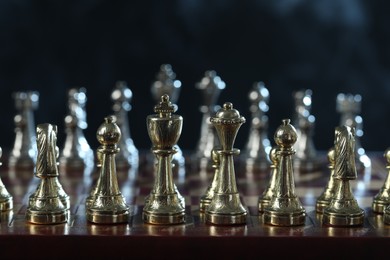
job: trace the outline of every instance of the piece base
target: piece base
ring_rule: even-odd
[[[372,204],[372,211],[378,214],[384,214],[384,212],[387,206],[389,206],[389,204],[388,203],[384,203],[379,201],[375,201],[375,199]]]
[[[316,212],[319,213],[324,213],[325,208],[328,206],[329,206],[330,202],[331,201],[317,201],[316,206]]]
[[[0,212],[3,211],[8,211],[12,209],[13,207],[13,200],[11,196],[10,198],[8,198],[2,201],[0,201]]]
[[[273,212],[266,211],[264,214],[263,219],[264,217],[264,223],[267,224],[277,226],[298,226],[303,225],[305,224],[306,214],[305,212],[291,213],[286,213],[282,214],[282,213]]]
[[[105,212],[88,209],[86,213],[87,219],[90,222],[98,224],[111,224],[124,223],[128,222],[129,218],[129,211],[127,210],[119,212],[113,212],[103,211]]]
[[[211,201],[212,200],[205,199],[201,199],[200,202],[200,209],[199,207],[200,212],[204,212],[202,213],[206,212],[208,206],[210,205]]]
[[[258,206],[258,211],[261,213],[263,213],[266,207],[269,206],[270,202],[270,200],[266,199],[259,199]]]
[[[143,212],[142,217],[144,222],[149,224],[162,225],[180,224],[185,223],[185,211],[174,214],[159,214],[147,212]]]
[[[351,215],[351,214],[344,215],[342,214],[328,213],[325,211],[323,215],[322,223],[325,225],[330,226],[358,226],[363,225],[364,221],[364,211],[359,214],[355,214]]]
[[[222,214],[210,213],[206,212],[205,217],[205,221],[210,224],[217,225],[242,225],[246,224],[246,220],[247,212],[235,215]]]
[[[55,212],[51,213],[48,212],[42,213],[31,211],[27,208],[26,215],[26,221],[31,223],[34,224],[59,224],[67,222],[69,218],[69,212],[68,210],[59,212]]]

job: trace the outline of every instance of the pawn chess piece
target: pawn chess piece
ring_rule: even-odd
[[[156,169],[154,186],[146,201],[143,210],[143,221],[150,224],[179,224],[185,222],[185,208],[180,200],[179,195],[173,181],[172,164],[172,156],[176,151],[174,147],[178,140],[181,134],[183,119],[180,115],[172,114],[176,111],[177,107],[170,102],[169,96],[165,94],[161,98],[161,102],[154,107],[155,114],[147,116],[147,125],[148,133],[152,143],[152,150],[157,158],[157,162]]]
[[[244,122],[245,124],[245,118],[240,115],[239,111],[233,108],[233,103],[226,102],[220,110],[216,113],[215,117],[211,117],[210,121],[215,128],[219,138],[222,148],[222,149],[215,152],[220,155],[219,179],[214,191],[214,195],[209,206],[207,207],[205,216],[207,223],[218,225],[238,225],[246,223],[247,210],[245,209],[240,200],[240,196],[238,192],[235,177],[234,160],[233,155],[238,155],[240,151],[238,149],[232,148],[239,129]]]
[[[251,123],[248,141],[247,141],[245,150],[243,153],[243,157],[245,161],[245,164],[248,168],[256,170],[267,170],[270,165],[269,156],[269,152],[271,149],[270,142],[267,135],[268,123],[268,116],[264,114],[267,112],[269,108],[268,104],[269,98],[269,91],[265,86],[263,82],[256,82],[253,87],[253,88],[249,93],[249,99],[251,103],[250,110],[252,114],[252,118]]]
[[[317,198],[316,207],[316,212],[319,213],[323,213],[324,209],[329,205],[335,194],[337,187],[338,179],[337,181],[334,177],[335,157],[335,152],[334,148],[329,149],[329,150],[327,155],[329,163],[328,167],[330,171],[330,175],[328,183],[325,189],[321,195]]]
[[[13,207],[13,199],[12,195],[8,192],[0,177],[0,212],[8,211],[12,209]],[[2,155],[2,150],[0,147],[0,159]],[[1,161],[0,163],[0,167],[2,165]]]
[[[115,154],[119,152],[117,145],[120,141],[121,135],[120,129],[115,122],[115,117],[111,116],[104,118],[105,122],[98,128],[96,136],[101,145],[98,149],[98,154],[101,153],[101,160],[99,181],[96,186],[96,190],[92,197],[92,201],[87,201],[86,210],[87,220],[93,223],[104,224],[109,224],[124,223],[128,222],[129,214],[129,208],[125,201],[125,200],[120,191],[117,178],[115,158]]]
[[[271,170],[271,174],[269,183],[268,183],[267,187],[259,198],[258,203],[258,211],[262,213],[266,207],[268,207],[271,201],[272,197],[275,193],[276,181],[277,177],[277,173],[279,161],[279,156],[277,152],[277,147],[273,147],[270,152],[269,154],[269,158],[271,162],[271,167],[270,165]]]
[[[221,177],[220,176],[219,170],[220,164],[220,154],[219,154],[217,149],[213,149],[212,151],[212,155],[213,167],[215,170],[213,179],[211,183],[207,189],[204,195],[201,197],[200,202],[200,210],[201,212],[205,212],[207,208],[210,204],[212,199],[214,196],[217,185],[218,184]]]
[[[379,191],[375,196],[373,200],[372,207],[373,212],[381,214],[383,214],[385,210],[390,204],[390,148],[389,148],[385,151],[384,156],[386,160],[386,168],[388,172],[388,173],[387,177],[382,187]]]
[[[31,223],[38,224],[54,224],[67,222],[69,215],[69,197],[62,188],[61,184],[59,183],[58,176],[59,176],[57,164],[58,152],[58,147],[56,146],[57,136],[57,126],[49,124],[41,124],[37,126],[37,143],[38,151],[36,169],[36,176],[41,179],[41,180],[35,192],[31,195],[30,195],[26,212],[26,220]]]
[[[33,92],[15,92],[13,95],[15,102],[16,108],[18,111],[17,115],[14,118],[16,135],[14,145],[10,155],[9,162],[9,167],[26,168],[33,168],[35,165],[37,152],[35,130],[34,131],[35,126],[33,110],[35,110],[38,108],[39,98],[39,92],[31,91]]]
[[[94,161],[94,157],[93,152],[88,143],[82,131],[87,128],[85,104],[87,100],[86,95],[86,91],[83,87],[79,89],[73,88],[68,91],[68,114],[65,118],[66,138],[64,146],[59,159],[61,167],[69,169],[89,169],[93,167]]]
[[[116,164],[118,168],[128,168],[130,167],[137,168],[139,163],[139,154],[138,150],[135,146],[130,134],[130,129],[129,124],[128,113],[131,109],[131,105],[130,103],[133,95],[130,89],[124,81],[118,81],[111,95],[111,98],[114,103],[113,110],[117,119],[117,124],[121,131],[122,136],[120,140],[119,145],[120,151],[116,157]]]
[[[364,210],[360,208],[351,190],[350,181],[356,179],[357,175],[355,163],[355,142],[354,129],[348,126],[342,126],[340,127],[336,127],[335,134],[334,148],[335,150],[335,166],[333,175],[337,182],[335,194],[328,207],[324,208],[323,219],[323,224],[331,226],[351,226],[362,225],[364,220]]]
[[[295,192],[295,188],[292,156],[295,152],[293,148],[294,145],[297,140],[297,134],[295,128],[290,123],[290,119],[282,119],[283,124],[275,131],[274,139],[278,147],[276,154],[278,161],[278,166],[276,176],[277,174],[274,193],[268,207],[264,208],[264,223],[277,226],[291,226],[304,225],[306,216],[306,212]]]
[[[200,108],[200,110],[203,115],[201,125],[200,134],[200,138],[197,145],[195,157],[194,161],[199,163],[200,167],[208,170],[212,169],[211,158],[211,152],[214,147],[219,146],[218,139],[215,133],[215,129],[210,122],[210,118],[213,116],[217,109],[216,103],[221,92],[226,86],[225,82],[217,75],[215,71],[206,71],[204,76],[201,81],[195,86],[202,91],[203,97],[203,104]]]

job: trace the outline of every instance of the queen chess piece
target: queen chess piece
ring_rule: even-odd
[[[258,203],[258,210],[260,213],[264,212],[264,209],[269,206],[270,203],[273,195],[275,194],[275,190],[277,177],[277,172],[279,161],[279,156],[277,153],[277,147],[273,147],[269,153],[269,158],[271,162],[271,163],[270,167],[271,171],[270,179],[266,188],[262,194],[259,198]]]
[[[338,180],[334,178],[335,158],[335,152],[334,148],[329,149],[329,150],[327,154],[328,162],[329,162],[328,166],[330,173],[329,181],[328,181],[327,185],[321,195],[317,198],[316,205],[316,212],[321,214],[324,210],[329,205],[335,194],[337,188]]]
[[[13,207],[13,199],[12,195],[8,192],[0,177],[0,212],[8,211],[12,209]],[[0,159],[2,155],[2,150],[0,146]],[[0,163],[0,167],[2,165],[1,161]]]
[[[383,214],[385,210],[390,204],[390,148],[389,148],[384,152],[384,157],[386,161],[386,169],[388,173],[383,185],[379,191],[374,197],[372,205],[372,211],[379,214]]]

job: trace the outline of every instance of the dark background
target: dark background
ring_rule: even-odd
[[[236,147],[243,148],[248,135],[250,114],[247,96],[254,81],[264,81],[270,92],[270,138],[283,117],[293,117],[292,91],[310,87],[313,91],[313,103],[312,114],[316,116],[315,144],[318,149],[327,150],[333,143],[334,128],[339,122],[335,102],[338,92],[358,94],[363,96],[362,114],[365,133],[362,139],[363,147],[367,150],[384,151],[390,144],[389,132],[390,122],[390,21],[388,1],[331,0],[297,1],[278,0],[272,1],[193,0],[171,1],[104,1],[100,0],[52,1],[1,0],[0,5],[0,145],[4,148],[12,147],[14,139],[13,117],[16,113],[11,93],[20,90],[36,90],[40,92],[40,105],[35,114],[36,123],[48,122],[59,126],[59,146],[62,147],[64,138],[63,121],[66,111],[66,92],[69,87],[86,86],[88,96],[87,115],[89,126],[85,133],[93,149],[98,145],[95,136],[96,130],[105,116],[111,113],[110,93],[117,79],[127,81],[134,94],[133,109],[129,114],[132,136],[137,147],[141,149],[149,149],[150,143],[146,130],[145,117],[153,111],[154,102],[150,93],[150,87],[161,64],[170,63],[182,84],[178,113],[184,116],[183,132],[179,144],[184,149],[194,149],[199,137],[201,114],[198,109],[202,102],[200,92],[194,87],[206,70],[214,69],[226,83],[226,89],[222,92],[218,104],[229,101],[248,119],[238,134]]]

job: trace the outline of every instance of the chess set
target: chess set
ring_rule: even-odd
[[[132,140],[127,115],[131,107],[132,92],[123,81],[118,82],[112,92],[113,114],[104,118],[95,136],[101,145],[93,152],[82,132],[87,126],[85,107],[86,101],[85,89],[70,89],[68,93],[68,114],[65,118],[66,138],[64,146],[60,149],[57,143],[57,126],[49,123],[34,125],[33,110],[38,107],[39,94],[35,92],[17,92],[14,96],[19,113],[15,117],[15,146],[2,159],[0,190],[0,243],[5,249],[5,255],[15,257],[27,252],[66,256],[122,256],[126,255],[150,257],[160,254],[168,256],[170,251],[195,256],[219,256],[238,257],[258,254],[257,248],[264,250],[260,255],[291,255],[291,250],[319,250],[322,256],[378,256],[384,253],[382,246],[389,243],[390,229],[390,151],[366,153],[359,141],[363,134],[360,112],[361,95],[339,94],[337,98],[337,109],[341,114],[340,126],[335,127],[334,146],[326,152],[316,150],[312,137],[315,118],[311,113],[311,89],[294,92],[296,112],[293,119],[282,119],[273,136],[276,145],[271,147],[267,131],[269,93],[263,82],[256,82],[249,94],[251,116],[248,140],[242,152],[233,146],[241,125],[247,121],[229,101],[220,107],[216,105],[219,94],[226,85],[214,71],[207,71],[197,86],[204,95],[204,102],[200,109],[203,115],[199,141],[195,151],[184,151],[178,146],[184,118],[176,113],[180,86],[170,65],[163,64],[152,87],[152,94],[156,101],[153,113],[146,118],[148,135],[151,141],[151,150],[139,151]],[[13,252],[19,246],[26,249]],[[332,246],[340,250],[334,253]],[[354,249],[353,255],[347,247]]]

